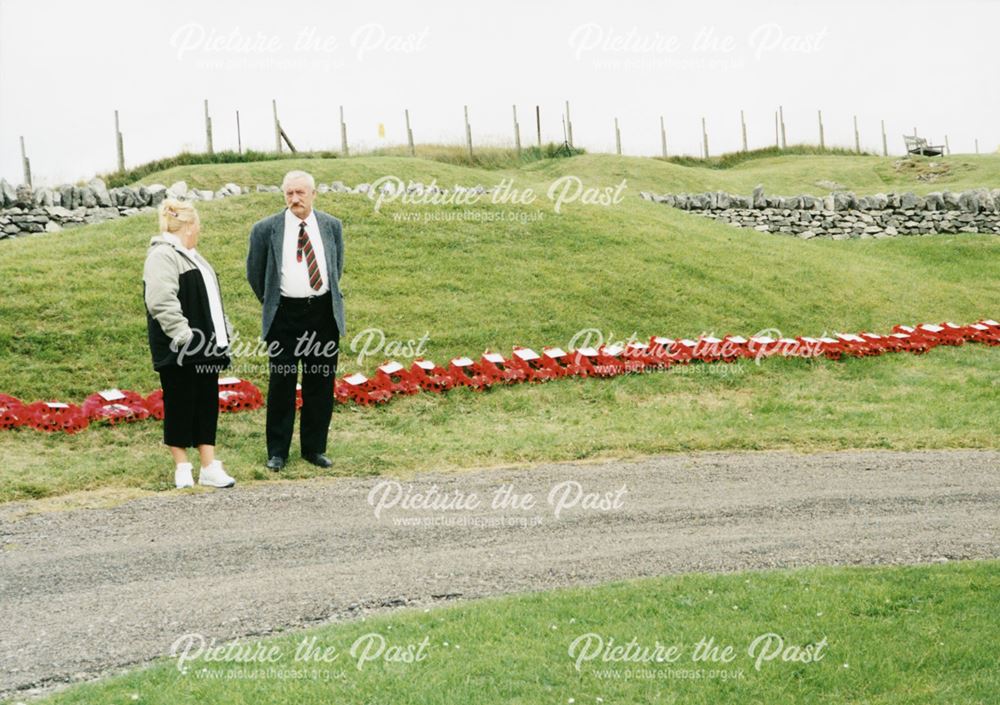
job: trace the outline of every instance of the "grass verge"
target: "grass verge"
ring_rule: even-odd
[[[992,643],[1000,624],[994,604],[1000,587],[1000,563],[987,561],[941,565],[865,568],[823,568],[716,575],[696,574],[518,596],[425,611],[410,610],[263,640],[243,639],[244,653],[270,653],[275,661],[211,661],[192,646],[180,672],[176,658],[106,682],[77,686],[44,701],[52,704],[169,703],[423,703],[429,705],[484,703],[680,703],[703,705],[718,703],[867,703],[871,705],[982,705],[995,702],[1000,680]],[[314,657],[321,652],[332,660],[321,662]]]

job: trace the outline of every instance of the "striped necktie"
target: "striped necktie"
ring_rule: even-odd
[[[320,273],[318,264],[310,239],[306,229],[306,222],[302,221],[300,224],[297,252],[297,261],[302,262],[304,256],[306,261],[309,275],[309,282],[312,289],[318,291],[322,285],[322,278]]]

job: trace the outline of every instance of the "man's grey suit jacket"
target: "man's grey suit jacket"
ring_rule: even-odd
[[[280,303],[280,289],[285,215],[283,211],[258,221],[251,229],[247,262],[247,279],[257,298],[262,304],[262,338],[266,339]],[[339,283],[343,270],[343,241],[341,221],[335,217],[314,209],[323,243],[332,304],[332,311],[341,339],[346,334],[343,298]]]

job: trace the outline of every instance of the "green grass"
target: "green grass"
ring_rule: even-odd
[[[692,169],[650,160],[584,156],[531,163],[515,173],[515,187],[531,186],[542,195],[530,206],[477,204],[477,212],[541,217],[533,222],[403,221],[397,215],[459,214],[466,208],[386,204],[378,214],[363,195],[321,195],[317,205],[345,221],[346,264],[343,282],[349,329],[340,372],[372,372],[385,356],[377,353],[360,364],[349,352],[353,336],[378,327],[389,340],[414,341],[428,335],[427,355],[438,362],[490,348],[508,353],[513,344],[568,346],[576,331],[595,327],[607,337],[749,333],[772,327],[790,336],[869,329],[883,332],[898,323],[1000,317],[1000,242],[995,236],[970,234],[840,242],[809,242],[740,230],[640,199],[632,183]],[[1000,350],[968,345],[961,348],[846,362],[773,360],[724,370],[695,367],[626,379],[583,381],[396,400],[380,409],[337,408],[330,439],[336,474],[353,475],[700,449],[995,447],[1000,418]],[[26,400],[55,399],[80,402],[90,393],[113,385],[148,393],[159,386],[146,347],[140,275],[148,239],[157,229],[152,214],[56,233],[0,242],[0,279],[10,293],[0,299],[0,391]],[[169,458],[160,444],[161,425],[151,422],[111,429],[93,428],[76,437],[49,436],[26,429],[0,433],[0,501],[105,487],[169,488]],[[203,222],[202,250],[220,273],[228,313],[245,341],[259,335],[259,306],[243,277],[248,231],[253,221],[283,207],[276,193],[199,204]],[[400,156],[313,161],[318,178],[354,183],[388,174],[441,183],[497,183],[504,173]],[[219,455],[240,482],[263,477],[263,412],[222,417]],[[586,184],[629,179],[624,202],[610,207],[570,204],[558,215],[544,194],[549,178],[575,172]],[[276,183],[294,161],[178,167],[173,176],[218,185],[239,172],[256,181]],[[802,156],[760,160],[726,170],[704,169],[706,179],[766,166],[774,174],[802,174],[812,159],[811,179],[826,176],[821,165],[876,158]],[[263,387],[267,381],[263,358],[253,358],[234,371]],[[296,460],[287,471],[292,477],[309,475],[312,468]],[[981,157],[981,175],[999,167],[1000,158]]]
[[[514,179],[517,186],[544,186],[563,175],[577,175],[589,184],[612,185],[627,177],[630,193],[648,190],[658,193],[718,190],[749,194],[757,184],[764,184],[767,193],[786,195],[805,193],[824,196],[830,189],[817,184],[828,180],[861,194],[894,191],[912,191],[916,193],[984,187],[996,188],[1000,181],[1000,155],[953,155],[944,159],[916,157],[910,159],[844,154],[828,150],[815,154],[804,148],[785,155],[766,149],[709,160],[686,159],[668,160],[586,153],[568,158],[535,160],[519,166],[511,152],[497,149],[482,165],[468,166],[460,149],[427,145],[428,158],[411,159],[401,150],[386,150],[384,155],[341,159],[307,158],[196,166],[178,166],[147,175],[135,183],[168,185],[182,179],[191,187],[215,190],[228,181],[251,187],[257,184],[279,184],[284,173],[292,169],[307,169],[321,182],[340,180],[351,186],[388,174],[426,182],[435,177],[441,186],[495,184],[505,177]],[[933,164],[944,165],[948,172],[931,182],[917,178]]]
[[[332,471],[320,471],[294,456],[280,477],[404,475],[422,471],[452,471],[465,467],[695,451],[784,449],[806,451],[856,449],[996,448],[997,403],[1000,357],[995,350],[967,347],[963,349],[937,349],[925,357],[895,356],[841,363],[771,360],[759,368],[752,365],[683,368],[644,376],[596,380],[564,380],[540,386],[521,385],[477,394],[458,389],[445,396],[423,395],[397,399],[382,408],[337,407],[333,418],[329,453],[336,463]],[[46,497],[81,490],[132,488],[156,491],[173,490],[172,465],[162,445],[162,425],[152,422],[110,428],[97,425],[75,436],[43,434],[27,429],[0,434],[4,464],[0,474],[0,498],[5,500]],[[264,410],[221,416],[217,452],[237,481],[272,481],[276,476],[264,468]]]
[[[451,164],[492,169],[517,167],[534,161],[585,153],[583,149],[575,149],[568,155],[556,144],[548,143],[541,146],[525,147],[519,154],[514,148],[496,147],[477,147],[470,156],[466,148],[440,144],[422,144],[415,147],[415,153],[419,158]],[[171,168],[199,165],[244,163],[257,165],[261,161],[288,160],[291,154],[248,150],[244,152],[225,151],[210,153],[198,153],[184,152],[174,156],[149,162],[123,171],[112,172],[101,176],[109,187],[129,185]],[[337,152],[328,151],[298,152],[292,158],[296,160],[327,160],[379,156],[410,156],[409,146],[393,146],[344,157]],[[213,191],[222,185],[216,184]]]
[[[277,647],[275,663],[230,663],[193,658],[182,675],[175,659],[163,659],[151,667],[102,682],[77,686],[42,701],[48,703],[234,703],[423,703],[429,705],[498,703],[679,703],[702,705],[726,702],[784,704],[867,703],[871,705],[982,705],[995,702],[1000,683],[994,646],[1000,624],[994,604],[1000,587],[1000,563],[986,561],[928,566],[863,568],[826,568],[713,575],[695,574],[503,598],[426,611],[412,610],[260,640],[242,639],[247,648]],[[674,662],[580,661],[570,654],[571,643],[587,634],[622,645],[678,647]],[[762,645],[750,656],[749,645],[762,634],[777,634],[784,647],[812,647],[816,660],[804,664],[775,657],[755,667]],[[730,663],[693,660],[695,644],[704,639],[733,649]],[[326,664],[294,659],[297,647],[304,642],[314,647],[338,658]],[[349,651],[358,640],[371,639],[374,647],[360,669]],[[381,657],[392,647],[422,658],[419,662],[390,662]]]
[[[771,157],[781,157],[793,155],[799,155],[846,156],[850,157],[867,156],[875,156],[869,153],[859,153],[849,149],[835,147],[827,148],[816,145],[800,144],[798,145],[789,145],[784,148],[774,146],[745,151],[730,152],[707,158],[681,155],[656,158],[673,164],[696,167],[700,166],[718,169],[728,169],[746,162]]]
[[[275,152],[263,152],[252,150],[241,152],[228,151],[201,153],[183,152],[174,156],[156,160],[127,169],[100,175],[108,187],[124,186],[150,175],[172,167],[230,163],[254,163],[288,158],[286,155]],[[338,154],[334,152],[308,152],[296,154],[298,159],[338,159]]]

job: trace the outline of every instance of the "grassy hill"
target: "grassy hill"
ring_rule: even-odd
[[[877,157],[792,156],[754,160],[728,169],[683,166],[658,160],[584,155],[531,163],[519,169],[482,169],[404,157],[293,160],[177,167],[142,180],[216,188],[223,183],[277,183],[290,168],[308,168],[321,180],[355,184],[388,174],[427,182],[494,185],[506,177],[541,194],[531,205],[419,206],[387,204],[376,214],[371,200],[355,194],[323,194],[316,205],[345,221],[346,263],[343,283],[349,328],[340,370],[371,372],[385,357],[378,354],[360,363],[350,352],[351,338],[366,329],[379,328],[390,341],[428,338],[427,355],[440,362],[461,354],[479,355],[486,347],[509,352],[511,344],[567,346],[576,331],[594,327],[608,337],[745,333],[773,327],[788,335],[889,328],[899,322],[958,320],[1000,316],[1000,239],[970,234],[836,242],[804,241],[740,230],[637,198],[638,192],[719,189],[747,192],[759,181],[772,193],[825,192],[814,183],[825,178],[862,192],[996,186],[1000,156],[948,158],[956,173],[930,186]],[[330,438],[337,474],[360,474],[693,449],[996,446],[1000,350],[969,346],[919,357],[901,356],[843,362],[770,361],[717,371],[701,368],[605,381],[566,381],[549,385],[398,400],[382,409],[338,408]],[[147,240],[157,229],[153,214],[0,243],[0,321],[0,391],[31,401],[41,398],[80,401],[91,392],[114,385],[147,393],[159,386],[146,348],[141,275]],[[77,437],[47,436],[28,430],[0,433],[0,498],[35,496],[109,485],[156,489],[170,486],[159,423],[91,430]],[[259,307],[243,277],[249,225],[284,206],[279,194],[257,194],[199,205],[203,223],[201,250],[219,270],[228,312],[244,341],[259,335]],[[263,412],[223,417],[219,453],[237,479],[263,478]],[[572,204],[556,214],[544,191],[553,178],[576,174],[587,186],[628,182],[623,203],[608,207]],[[266,381],[264,359],[258,358],[234,371],[260,385]],[[313,468],[291,464],[287,476],[308,475]]]
[[[284,173],[293,168],[307,169],[320,181],[330,182],[338,178],[350,186],[386,174],[428,182],[434,177],[442,186],[498,183],[503,178],[513,178],[516,183],[539,184],[571,173],[591,183],[612,185],[627,177],[631,191],[650,190],[658,193],[709,190],[749,193],[760,182],[769,193],[784,195],[803,193],[823,195],[831,190],[818,182],[830,181],[860,193],[909,190],[918,193],[979,187],[1000,187],[1000,155],[960,155],[941,158],[915,158],[907,160],[891,157],[820,154],[772,155],[770,149],[749,155],[747,160],[723,169],[714,161],[693,160],[697,165],[689,166],[658,159],[592,154],[528,162],[519,168],[505,167],[489,168],[462,166],[453,163],[460,155],[441,151],[432,159],[413,159],[403,156],[377,156],[340,159],[288,159],[259,162],[179,166],[150,174],[135,184],[170,183],[184,179],[189,186],[214,190],[229,181],[248,186],[279,183]],[[492,162],[503,165],[509,161],[498,157]],[[924,180],[928,174],[936,174],[933,181]]]

